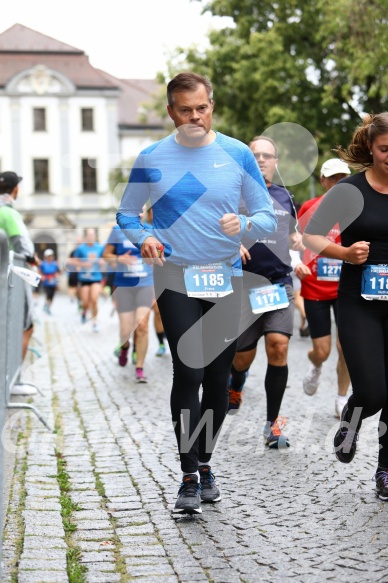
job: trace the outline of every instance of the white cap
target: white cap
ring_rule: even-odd
[[[349,175],[351,172],[347,164],[341,160],[336,158],[327,160],[322,166],[320,173],[321,176],[328,177],[338,174],[345,174]]]
[[[54,255],[54,251],[51,249],[47,249],[44,251],[44,255],[45,257],[48,256]]]

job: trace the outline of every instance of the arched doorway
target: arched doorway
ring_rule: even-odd
[[[34,242],[36,254],[38,255],[39,259],[43,260],[44,251],[47,249],[52,249],[54,252],[56,258],[58,258],[57,248],[57,244],[51,235],[46,233],[42,233],[34,238]]]

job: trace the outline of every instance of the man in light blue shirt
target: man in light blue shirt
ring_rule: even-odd
[[[248,235],[254,241],[265,237],[276,228],[276,218],[265,182],[250,149],[241,142],[212,130],[213,90],[208,78],[192,73],[180,73],[167,86],[168,112],[178,131],[142,151],[134,165],[117,216],[117,222],[131,241],[140,248],[142,258],[155,264],[154,277],[156,296],[173,361],[173,383],[171,397],[172,418],[177,439],[183,477],[174,510],[176,514],[201,514],[201,502],[217,502],[222,498],[209,464],[228,406],[227,383],[236,346],[241,309],[242,274],[240,252],[241,236]],[[149,201],[153,210],[153,225],[146,229],[139,218],[143,205]],[[248,210],[248,216],[238,214],[241,198]],[[203,390],[201,403],[198,396],[201,384]]]

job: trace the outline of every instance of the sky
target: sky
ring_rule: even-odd
[[[67,0],[58,2],[53,0],[12,0],[3,12],[0,22],[0,33],[17,23],[24,25],[84,51],[89,57],[92,65],[120,78],[154,78],[158,71],[165,71],[168,55],[178,46],[186,48],[194,43],[200,48],[208,46],[207,36],[210,28],[221,28],[231,23],[230,19],[214,17],[208,13],[200,15],[205,1],[180,0]]]

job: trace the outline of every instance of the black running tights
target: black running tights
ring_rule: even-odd
[[[232,277],[234,293],[214,301],[188,297],[185,292],[182,268],[166,264],[161,268],[155,268],[154,272],[156,296],[165,332],[171,351],[173,363],[173,381],[171,395],[171,412],[183,472],[192,473],[198,470],[198,461],[209,462],[214,449],[217,436],[226,415],[228,403],[227,382],[236,348],[236,341],[241,310],[241,298],[242,278]],[[201,402],[199,396],[200,385],[203,389]]]
[[[388,328],[388,302],[375,300],[369,301],[358,298],[353,299],[346,296],[339,296],[338,309],[338,325],[339,337],[349,371],[353,392],[348,401],[350,413],[356,408],[361,408],[361,420],[374,415],[380,411],[379,438],[379,466],[388,467]],[[356,410],[356,415],[360,409]]]

